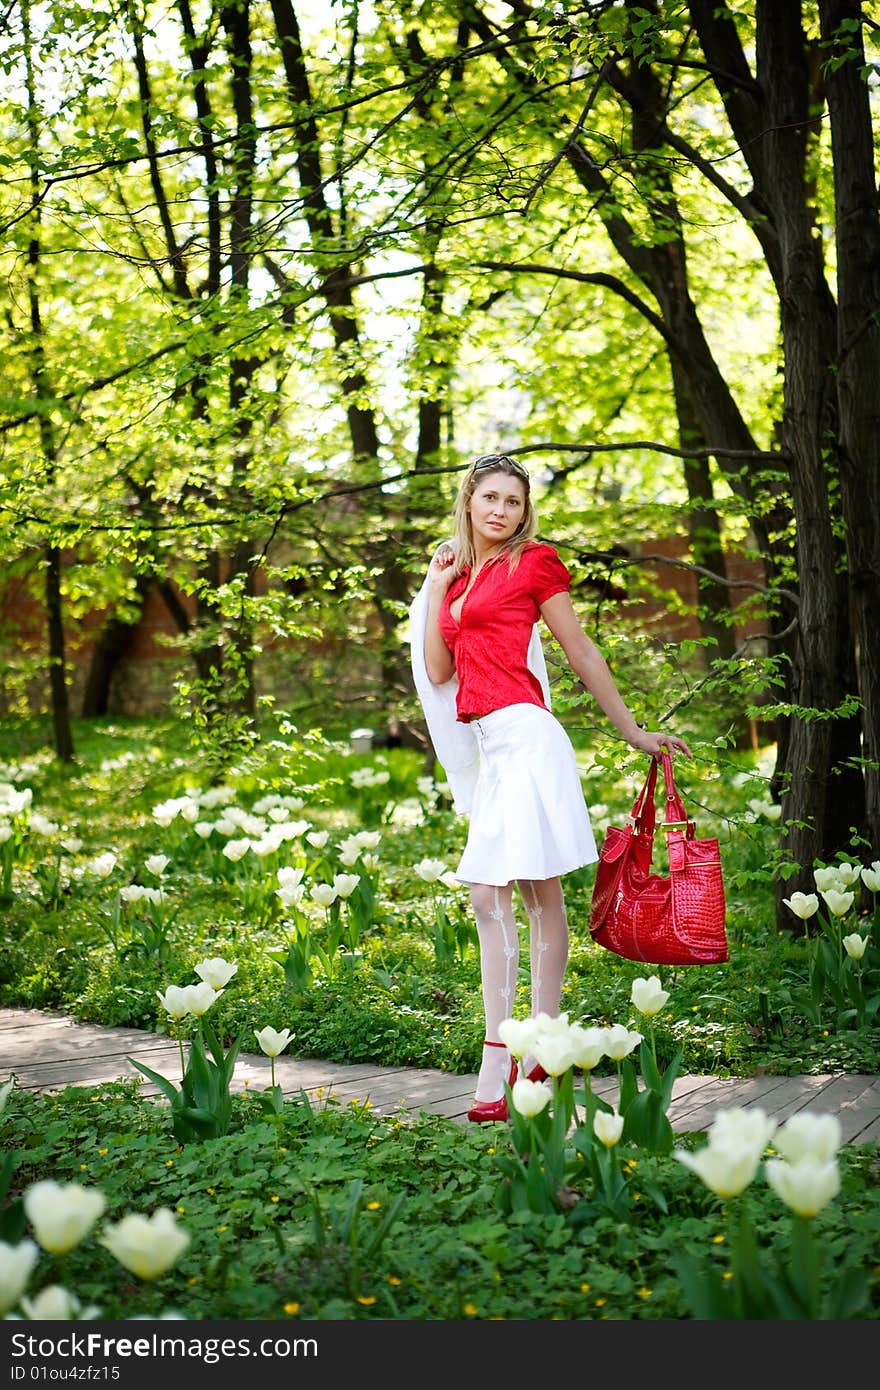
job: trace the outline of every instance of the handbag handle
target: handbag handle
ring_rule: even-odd
[[[656,820],[655,799],[658,759],[652,755],[650,768],[642,788],[633,805],[631,816],[634,833],[653,839]],[[692,834],[692,825],[685,812],[674,778],[671,754],[663,752],[660,759],[666,791],[665,823],[682,823]]]
[[[680,822],[686,825],[690,825],[689,819],[686,815],[682,801],[674,780],[672,758],[668,752],[663,752],[661,756],[663,773],[666,790],[666,822]]]
[[[655,817],[654,802],[657,772],[657,760],[652,756],[648,773],[642,787],[634,801],[630,816],[634,833],[641,834],[653,835]]]

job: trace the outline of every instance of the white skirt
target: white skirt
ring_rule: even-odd
[[[502,886],[518,879],[542,880],[560,876],[599,859],[573,748],[566,732],[551,712],[536,705],[523,703],[505,707],[470,723],[479,743],[479,769],[470,815],[467,842],[454,876],[462,882]]]

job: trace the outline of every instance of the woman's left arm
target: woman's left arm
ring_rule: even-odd
[[[666,748],[670,751],[679,749],[692,759],[693,754],[685,741],[675,735],[645,730],[639,726],[619,693],[606,661],[585,632],[575,611],[568,591],[562,591],[545,600],[540,610],[545,623],[562,648],[573,671],[626,741],[639,750],[657,756]]]

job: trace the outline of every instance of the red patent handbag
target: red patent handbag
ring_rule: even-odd
[[[666,789],[665,827],[669,866],[668,877],[651,871],[655,821],[655,795],[658,760],[652,757],[648,774],[624,828],[609,827],[603,841],[591,898],[590,932],[595,942],[626,959],[657,964],[715,964],[730,960],[725,928],[725,898],[718,838],[696,839],[694,822],[687,817],[673,777],[672,757],[666,752],[660,758]]]

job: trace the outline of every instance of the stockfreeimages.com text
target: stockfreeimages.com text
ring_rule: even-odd
[[[255,1342],[248,1338],[207,1338],[203,1340],[154,1334],[137,1337],[113,1337],[97,1332],[73,1333],[55,1338],[40,1337],[24,1333],[14,1333],[11,1338],[13,1358],[29,1357],[34,1358],[174,1358],[199,1360],[207,1364],[214,1364],[225,1359],[246,1358],[318,1357],[318,1342],[312,1338],[262,1338]]]

